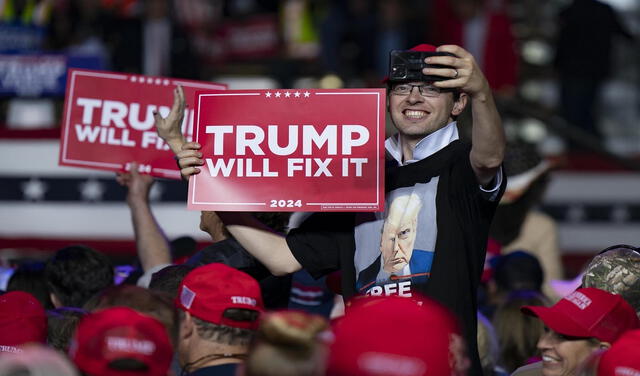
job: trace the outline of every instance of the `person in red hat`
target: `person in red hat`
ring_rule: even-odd
[[[429,299],[414,300],[395,297],[365,297],[356,300],[348,309],[345,316],[337,320],[333,329],[335,339],[330,345],[330,352],[327,368],[327,375],[332,376],[417,376],[428,375],[443,376],[466,375],[469,363],[464,342],[461,337],[456,320],[448,310]],[[399,330],[399,322],[412,329],[410,330]]]
[[[0,355],[5,352],[10,353],[20,353],[24,345],[31,343],[45,343],[47,336],[47,319],[45,311],[42,305],[35,297],[28,293],[20,291],[13,291],[0,295]]]
[[[303,226],[291,231],[285,239],[263,229],[261,224],[241,213],[225,212],[218,214],[236,240],[275,275],[284,275],[305,268],[315,279],[338,270],[342,270],[342,289],[345,299],[358,294],[412,296],[417,293],[428,295],[452,309],[461,321],[465,338],[469,345],[475,374],[481,373],[476,343],[477,290],[483,267],[489,225],[506,184],[501,168],[505,147],[504,131],[489,84],[473,56],[463,48],[453,45],[434,46],[422,43],[409,51],[444,54],[424,58],[425,66],[409,79],[399,79],[393,74],[386,80],[388,112],[398,133],[385,141],[387,161],[385,171],[385,209],[399,197],[417,195],[421,203],[414,219],[393,221],[398,225],[417,223],[416,227],[395,228],[382,232],[389,211],[367,215],[348,213],[319,213],[306,220]],[[156,129],[175,153],[184,179],[201,172],[204,162],[199,144],[186,141],[180,130],[184,107],[183,93],[179,87],[175,92],[174,106],[166,119],[156,114]],[[468,105],[472,105],[471,143],[460,139],[456,121]],[[404,242],[414,248],[401,253],[396,244],[405,237],[416,240]],[[398,269],[385,267],[385,263],[398,263]],[[390,255],[383,258],[383,250]],[[408,207],[404,216],[410,216]],[[419,256],[423,261],[415,263]]]
[[[543,361],[519,368],[512,375],[525,376],[541,375],[546,376],[562,376],[575,375],[580,365],[594,352],[608,348],[627,331],[640,328],[640,322],[633,308],[620,296],[595,288],[580,288],[562,299],[552,307],[534,306],[522,306],[522,312],[529,315],[535,316],[542,320],[547,328],[546,333],[539,339],[537,347],[541,354]]]
[[[73,337],[69,351],[70,358],[83,373],[89,376],[166,376],[173,356],[173,350],[164,326],[157,320],[126,307],[114,307],[87,315],[81,320]]]
[[[640,330],[633,330],[625,333],[607,350],[598,352],[591,356],[581,367],[578,376],[640,376]]]
[[[250,343],[258,328],[260,315],[264,310],[260,287],[257,281],[245,273],[220,263],[212,263],[195,269],[188,273],[181,283],[176,303],[179,309],[179,327],[177,353],[179,362],[186,374],[193,376],[220,375],[234,376],[238,366],[246,357]]]

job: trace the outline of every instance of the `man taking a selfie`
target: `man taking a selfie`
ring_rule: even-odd
[[[504,131],[489,85],[472,55],[459,46],[447,45],[438,47],[422,44],[404,52],[425,52],[424,67],[417,68],[418,72],[401,79],[393,70],[385,81],[388,88],[387,107],[397,133],[385,141],[387,157],[385,173],[386,211],[378,213],[317,213],[284,238],[267,231],[249,216],[228,212],[219,214],[234,237],[275,275],[291,273],[305,267],[315,278],[338,270],[342,272],[342,293],[346,300],[357,294],[380,295],[397,295],[417,298],[422,294],[432,297],[452,310],[460,319],[473,365],[471,374],[481,374],[476,345],[476,292],[483,268],[488,230],[497,204],[506,184],[501,168],[505,145]],[[172,112],[166,119],[156,118],[158,132],[177,155],[183,178],[199,173],[204,163],[199,144],[186,142],[179,129],[184,101],[178,88]],[[460,140],[455,119],[471,104],[472,128],[472,143]],[[385,221],[393,208],[393,219],[386,221],[406,226],[389,231],[384,231]],[[362,271],[375,269],[371,280],[359,280]],[[404,243],[412,245],[413,250],[400,253],[396,244]],[[427,262],[412,263],[411,258],[430,253]],[[396,199],[407,196],[414,198],[398,200],[405,203],[404,209],[392,204]],[[398,268],[384,264],[398,262]]]

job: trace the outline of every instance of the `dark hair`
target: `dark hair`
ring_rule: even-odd
[[[508,254],[497,257],[494,262],[494,278],[498,287],[502,291],[531,290],[540,292],[544,278],[544,272],[537,257],[530,253],[522,250],[519,250]]]
[[[27,292],[34,296],[43,306],[46,309],[50,309],[54,308],[50,298],[45,276],[45,264],[41,262],[24,262],[15,270],[8,282],[7,287],[7,292],[12,291],[22,291]]]
[[[289,218],[292,213],[284,212],[255,212],[252,213],[255,218],[270,228],[278,233],[285,233],[288,225]]]
[[[84,310],[79,308],[69,307],[62,307],[47,311],[48,323],[47,340],[47,344],[51,347],[66,354],[68,350],[71,338],[81,318],[88,313]]]
[[[45,268],[45,276],[50,292],[55,295],[63,306],[82,307],[92,296],[113,284],[114,278],[113,266],[108,258],[103,254],[85,246],[71,246],[59,250],[48,262]]]
[[[197,242],[193,237],[189,236],[182,236],[172,240],[170,243],[172,258],[174,260],[185,257],[189,257],[193,255],[197,250]]]
[[[108,368],[113,370],[122,371],[128,371],[141,372],[148,371],[149,368],[148,365],[137,359],[129,358],[117,358],[108,363]]]
[[[163,292],[168,294],[173,298],[177,297],[180,284],[186,275],[196,267],[184,264],[183,264],[181,265],[170,265],[160,270],[152,275],[149,285],[149,290]]]
[[[168,336],[174,344],[177,337],[177,313],[172,298],[166,293],[156,291],[152,291],[138,286],[128,285],[120,285],[111,287],[98,294],[95,300],[95,305],[87,308],[93,311],[104,309],[117,306],[130,308],[154,318],[161,322],[165,326]]]
[[[222,344],[227,345],[248,346],[255,335],[255,331],[250,329],[245,329],[216,324],[203,320],[194,316],[191,316],[195,325],[198,336],[205,340]],[[227,309],[223,314],[224,317],[237,321],[254,321],[258,319],[257,312],[251,310],[241,309]],[[178,310],[180,322],[185,319],[185,314],[183,310]]]

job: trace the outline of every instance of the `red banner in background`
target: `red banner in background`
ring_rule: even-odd
[[[385,89],[353,89],[331,90],[281,89],[277,90],[243,90],[200,92],[196,98],[195,130],[194,140],[201,144],[204,162],[200,174],[192,176],[189,182],[188,208],[194,210],[233,211],[381,211],[384,206],[384,163]]]
[[[164,117],[168,116],[173,100],[173,90],[178,85],[182,85],[188,106],[185,113],[182,129],[188,139],[192,139],[193,129],[193,105],[196,91],[207,90],[225,89],[227,85],[170,78],[145,76],[111,72],[70,69],[68,75],[62,124],[59,165],[114,171],[128,171],[128,163],[134,161],[139,163],[140,171],[159,177],[179,179],[180,174],[172,154],[167,145],[158,136],[155,129],[153,112],[158,111]]]

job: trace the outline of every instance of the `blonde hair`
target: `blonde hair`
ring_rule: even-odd
[[[486,375],[491,375],[498,361],[499,353],[498,343],[493,326],[486,317],[479,312],[477,312],[477,335],[478,351],[482,367]]]
[[[500,359],[499,364],[504,367],[506,371],[510,373],[520,366],[524,365],[528,359],[536,354],[537,350],[537,343],[541,335],[544,334],[544,323],[540,320],[534,317],[524,315],[520,310],[523,305],[544,306],[549,306],[549,301],[545,296],[535,291],[523,291],[512,292],[502,304],[497,309],[493,317],[493,323],[500,347]]]
[[[266,314],[259,329],[255,340],[249,352],[245,365],[245,376],[316,376],[324,375],[326,359],[326,347],[319,335],[327,329],[328,323],[326,319],[317,315],[312,315],[299,311],[281,311]]]

